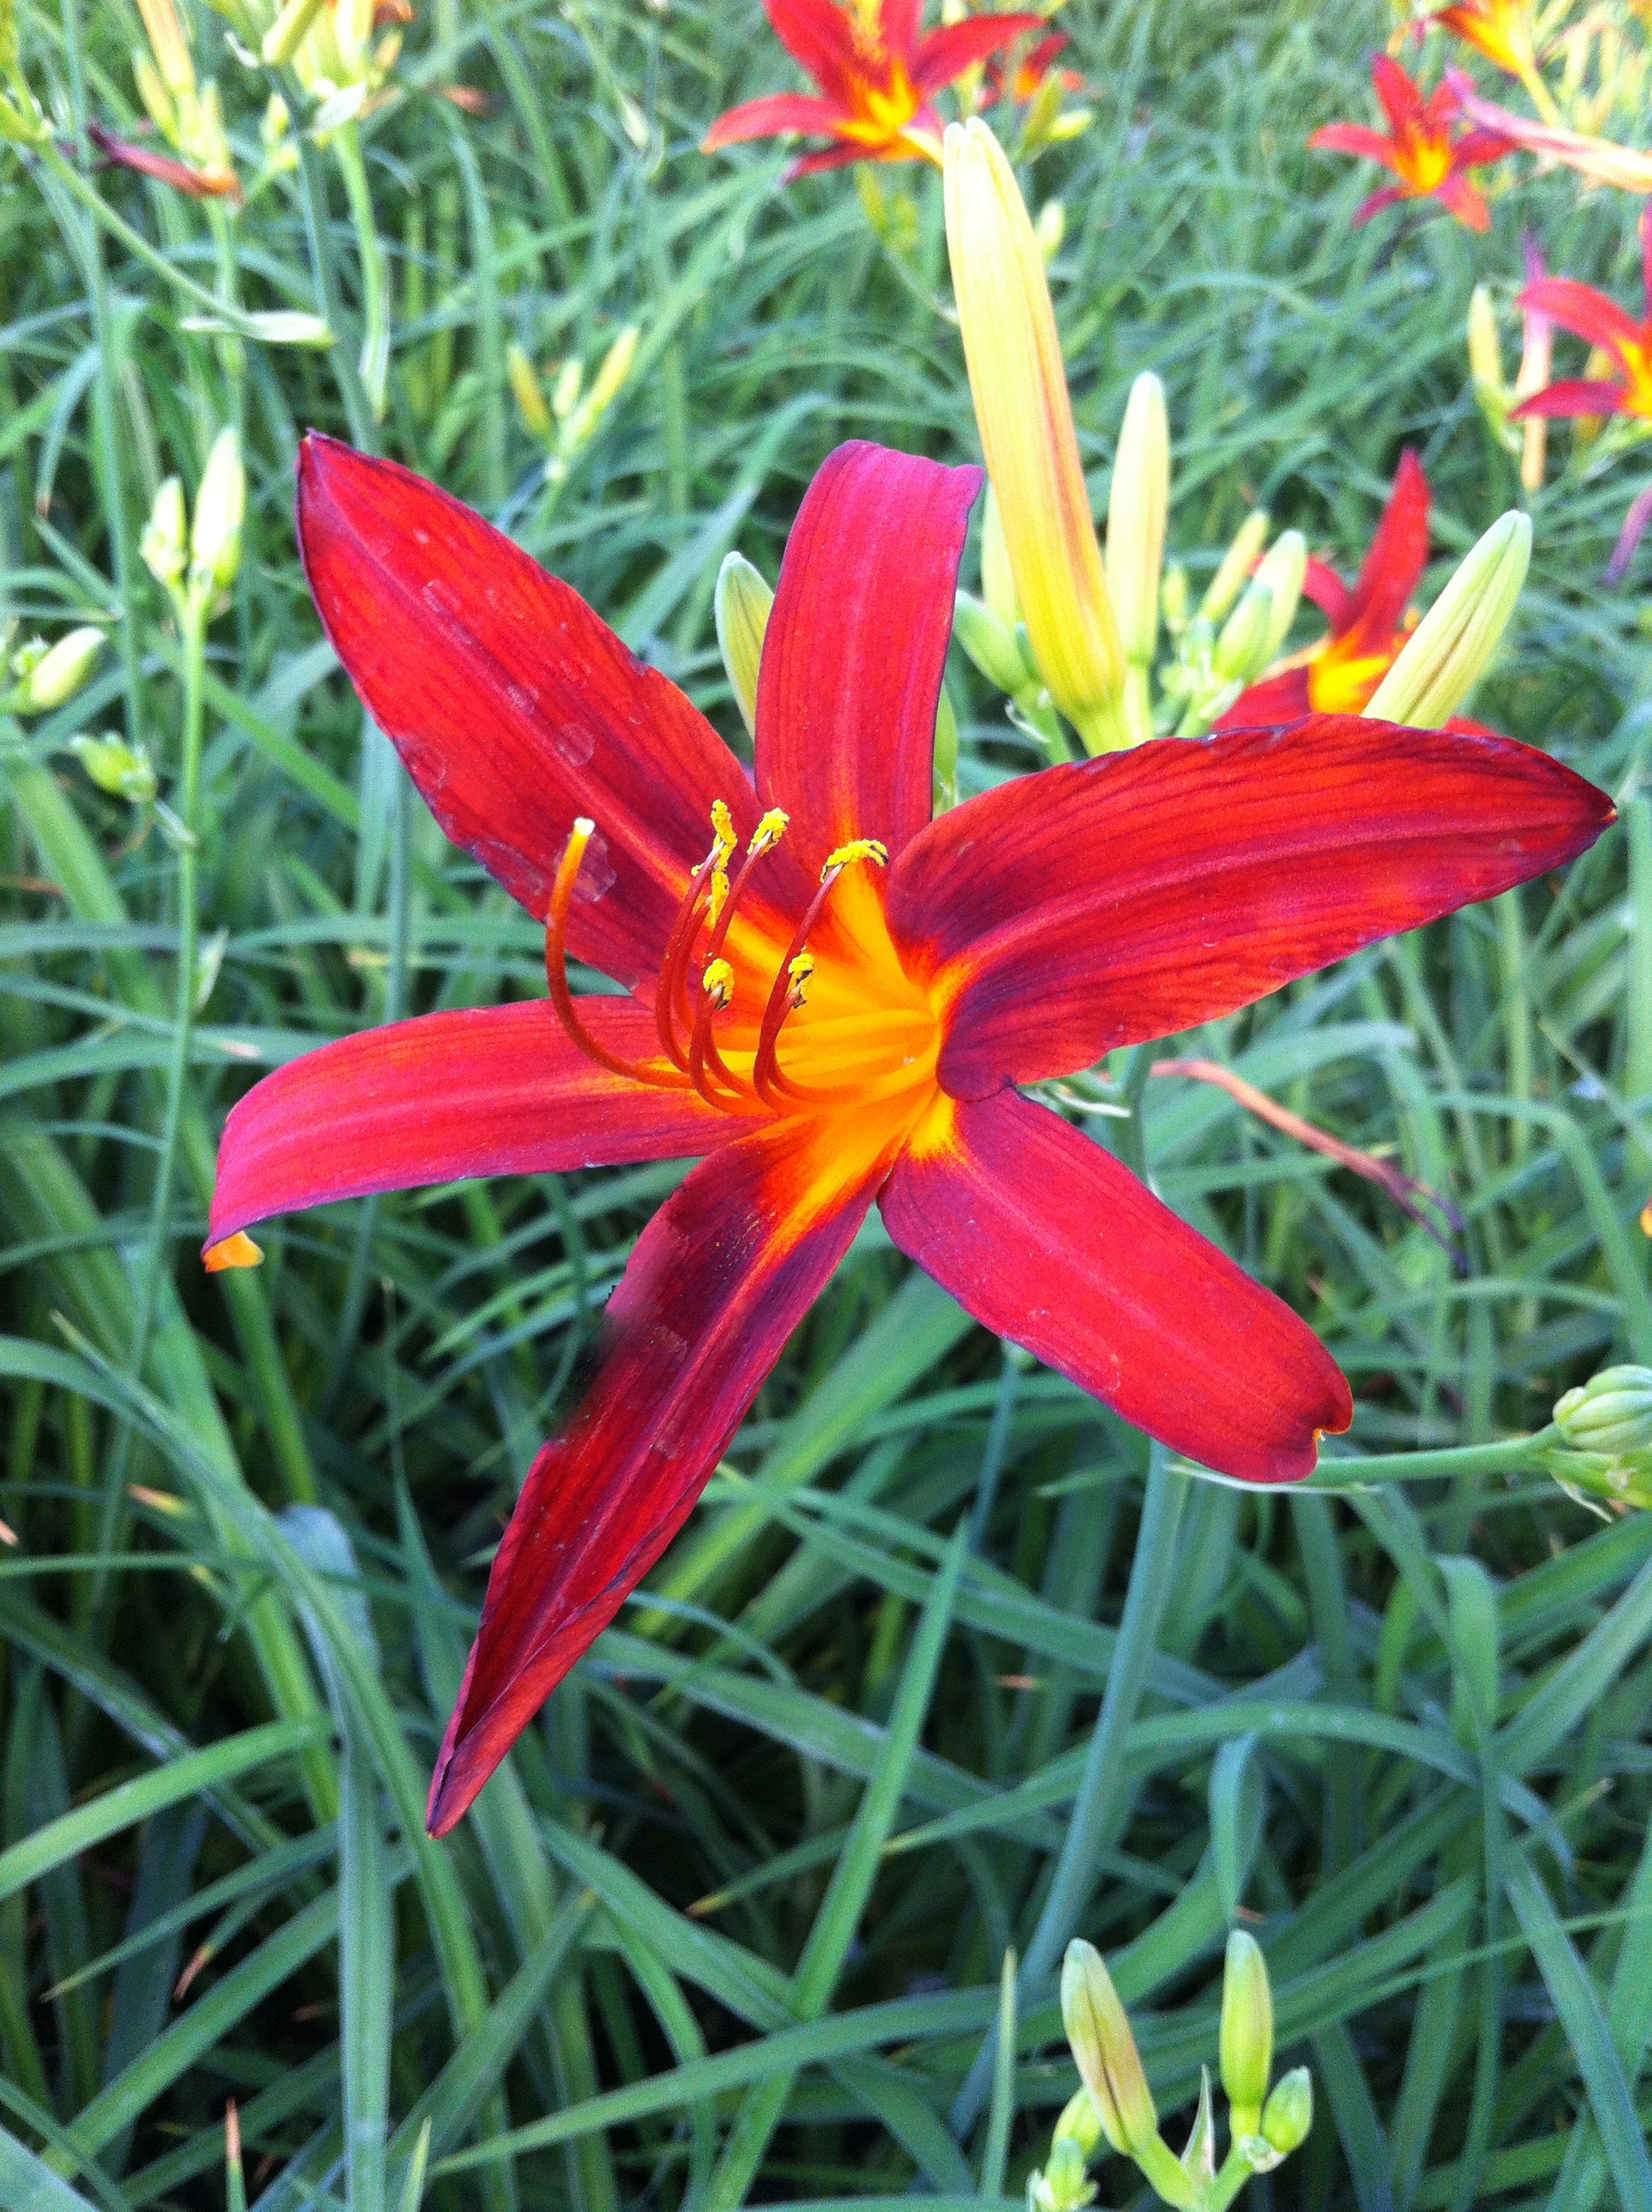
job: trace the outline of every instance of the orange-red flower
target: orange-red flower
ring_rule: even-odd
[[[1399,181],[1369,196],[1354,216],[1355,225],[1364,224],[1380,210],[1400,201],[1436,198],[1462,225],[1481,233],[1490,227],[1490,210],[1466,172],[1502,158],[1513,149],[1510,141],[1491,131],[1471,130],[1454,138],[1453,124],[1459,112],[1458,95],[1451,86],[1443,84],[1425,100],[1418,84],[1388,56],[1378,54],[1372,60],[1372,83],[1389,125],[1388,136],[1360,125],[1339,122],[1318,129],[1309,139],[1310,148],[1374,160],[1393,172]]]
[[[1609,377],[1562,381],[1533,395],[1513,411],[1512,419],[1621,416],[1652,421],[1652,208],[1642,214],[1641,227],[1644,319],[1637,322],[1605,294],[1573,279],[1544,276],[1527,285],[1519,299],[1523,312],[1541,313],[1607,357],[1613,371]]]
[[[1017,57],[1000,54],[989,64],[984,74],[983,90],[986,105],[1007,100],[1018,106],[1026,104],[1036,97],[1053,72],[1063,93],[1077,93],[1084,90],[1084,79],[1078,70],[1054,66],[1071,42],[1064,33],[1050,32]]]
[[[1042,18],[1034,13],[979,16],[920,35],[921,0],[764,0],[770,24],[782,44],[820,88],[819,96],[783,94],[748,102],[717,118],[701,143],[709,153],[737,143],[793,132],[827,137],[835,143],[799,158],[789,177],[841,167],[857,161],[939,160],[944,122],[932,103],[933,94],[1025,33],[1042,28]]]
[[[1310,712],[1357,714],[1367,705],[1418,620],[1410,604],[1428,559],[1430,492],[1424,470],[1413,451],[1403,453],[1393,489],[1357,581],[1351,590],[1323,561],[1309,561],[1303,592],[1326,616],[1330,627],[1322,642],[1291,665],[1248,688],[1219,720],[1218,730],[1239,729],[1288,719]]]
[[[762,643],[756,702],[755,779],[664,676],[639,664],[578,597],[478,517],[407,471],[313,436],[301,450],[299,524],[307,576],[335,651],[447,834],[544,924],[550,999],[419,1018],[331,1042],[270,1074],[229,1115],[212,1208],[210,1263],[246,1264],[251,1224],[290,1207],[457,1178],[703,1155],[643,1234],[606,1310],[584,1398],[533,1465],[494,1563],[478,1636],[437,1764],[428,1816],[434,1833],[452,1826],[535,1712],[680,1529],[775,1359],[878,1200],[891,1238],[975,1315],[1181,1453],[1243,1481],[1288,1482],[1310,1472],[1320,1433],[1348,1426],[1352,1401],[1336,1364],[1300,1319],[1164,1207],[1104,1146],[1018,1089],[1090,1066],[1111,1048],[1197,1027],[1361,946],[1545,872],[1586,848],[1613,816],[1602,793],[1529,748],[1334,716],[1193,744],[1166,741],[1013,780],[932,819],[934,727],[962,548],[981,475],[855,443],[827,459],[792,531]],[[568,957],[616,979],[620,994],[572,995]]]
[[[1441,9],[1430,21],[1449,30],[1505,71],[1524,79],[1534,67],[1529,0],[1464,0],[1464,3]]]

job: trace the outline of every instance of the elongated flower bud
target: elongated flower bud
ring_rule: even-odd
[[[86,626],[70,631],[46,649],[27,656],[18,669],[19,681],[9,703],[19,714],[33,714],[51,711],[64,704],[82,687],[103,647],[105,633],[94,627]]]
[[[1139,742],[1152,735],[1148,681],[1157,640],[1161,580],[1170,483],[1169,444],[1163,387],[1157,376],[1144,373],[1133,383],[1122,425],[1109,495],[1106,571],[1124,651],[1128,663],[1127,710],[1133,738]]]
[[[1271,546],[1256,570],[1255,582],[1270,591],[1272,603],[1261,664],[1265,667],[1278,652],[1289,633],[1300,602],[1307,567],[1307,544],[1301,532],[1288,529]]]
[[[1260,1948],[1247,1932],[1235,1929],[1229,1937],[1226,1952],[1219,2037],[1219,2063],[1222,2084],[1231,2110],[1231,2130],[1236,2136],[1256,2132],[1268,2088],[1272,2058],[1273,2010],[1267,1969]]]
[[[147,805],[155,799],[159,784],[153,763],[143,749],[130,747],[118,737],[107,735],[100,738],[77,736],[68,740],[91,781],[104,792],[137,805]]]
[[[1077,1938],[1068,1944],[1062,1968],[1060,1995],[1064,2027],[1078,2070],[1096,2110],[1102,2132],[1115,2152],[1133,2155],[1157,2143],[1157,2115],[1125,2011],[1098,1952],[1087,1942]]]
[[[1122,708],[1125,658],[1091,516],[1042,253],[1008,161],[986,125],[974,118],[948,130],[944,143],[946,228],[962,334],[983,451],[999,505],[1005,545],[1033,653],[1052,698],[1093,753],[1128,743]]]
[[[610,344],[594,377],[585,403],[592,429],[614,402],[629,377],[641,334],[636,325],[625,326]]]
[[[961,591],[956,594],[954,634],[961,647],[982,676],[1001,691],[1013,697],[1036,678],[1028,668],[1015,635],[1003,626],[982,602]]]
[[[1218,678],[1247,684],[1260,674],[1268,658],[1269,641],[1275,629],[1274,593],[1260,576],[1250,580],[1216,640],[1211,664]]]
[[[1530,520],[1512,511],[1496,521],[1471,550],[1402,650],[1364,711],[1364,715],[1424,728],[1440,728],[1466,700],[1490,662],[1513,613],[1529,566],[1532,537]]]
[[[1262,2114],[1261,2134],[1272,2150],[1283,2158],[1299,2148],[1309,2133],[1312,2123],[1313,2102],[1311,2077],[1306,2068],[1295,2069],[1283,2076],[1269,2095]]]
[[[1479,397],[1491,396],[1506,409],[1507,400],[1495,310],[1488,288],[1478,284],[1472,294],[1467,328],[1467,350],[1472,378]]]
[[[180,479],[174,476],[164,480],[155,494],[147,521],[141,534],[139,548],[142,558],[157,580],[173,589],[182,578],[188,559],[185,499]]]
[[[1077,2145],[1084,2160],[1093,2154],[1102,2138],[1101,2121],[1096,2106],[1087,2089],[1081,2087],[1063,2108],[1053,2132],[1053,2144],[1070,2141]]]
[[[756,703],[762,643],[774,594],[758,570],[736,551],[726,554],[719,572],[714,595],[715,629],[725,669],[747,731],[755,737]]]
[[[232,585],[239,567],[246,496],[246,482],[238,436],[234,428],[225,428],[215,439],[197,495],[191,538],[191,581],[214,595]]]
[[[1259,558],[1266,542],[1270,518],[1266,510],[1257,509],[1248,518],[1233,539],[1208,586],[1198,609],[1199,617],[1212,624],[1221,619],[1235,601]]]
[[[290,63],[324,3],[324,0],[288,0],[262,40],[261,58],[271,67],[280,67]]]
[[[1652,1370],[1638,1365],[1622,1365],[1602,1370],[1583,1385],[1567,1391],[1555,1404],[1552,1418],[1568,1444],[1576,1449],[1614,1456],[1652,1450]]]
[[[997,495],[989,479],[982,503],[982,533],[981,554],[981,595],[985,604],[999,624],[1013,634],[1022,621],[1003,531],[1002,518]]]
[[[507,346],[506,362],[507,378],[519,417],[531,435],[543,441],[553,435],[554,424],[540,378],[525,349],[513,341]]]

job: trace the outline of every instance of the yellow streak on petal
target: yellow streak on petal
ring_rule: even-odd
[[[209,1248],[204,1256],[204,1267],[210,1274],[232,1269],[255,1267],[262,1263],[264,1255],[260,1247],[244,1231],[238,1231]]]
[[[984,454],[997,499],[1016,592],[1036,659],[1054,702],[1095,752],[1129,743],[1122,711],[1125,656],[1089,503],[1042,255],[1009,162],[986,125],[974,118],[947,131],[944,149],[946,229],[962,334]]]

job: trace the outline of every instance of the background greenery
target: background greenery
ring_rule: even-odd
[[[998,2010],[1005,1948],[1083,1931],[1111,1959],[1163,2108],[1186,2107],[1214,2054],[1215,1989],[1235,1912],[1272,1963],[1285,2060],[1313,2067],[1321,2116],[1309,2145],[1255,2198],[1371,2211],[1652,2204],[1638,2081],[1652,2026],[1652,1520],[1600,1518],[1532,1472],[1436,1480],[1336,1498],[1243,1495],[1161,1468],[1108,1415],[969,1323],[869,1232],[789,1350],[689,1531],[449,1842],[428,1844],[420,1814],[492,1545],[633,1237],[681,1170],[458,1188],[295,1218],[258,1273],[208,1282],[197,1261],[217,1129],[260,1066],[392,1014],[542,988],[532,927],[411,804],[318,634],[290,526],[301,428],[374,440],[512,528],[726,728],[735,724],[709,622],[718,561],[737,544],[773,574],[790,514],[822,456],[850,433],[951,458],[975,452],[957,337],[931,298],[945,291],[938,179],[879,172],[884,214],[906,246],[884,252],[849,177],[776,190],[780,156],[706,160],[695,142],[734,98],[794,81],[750,3],[422,9],[394,83],[361,129],[395,317],[388,410],[375,426],[353,373],[354,336],[329,353],[240,349],[180,325],[199,305],[96,221],[58,179],[5,155],[0,200],[0,528],[6,607],[52,634],[73,618],[111,623],[101,672],[62,713],[5,730],[0,823],[0,2203],[41,2211],[238,2202],[224,2169],[226,2100],[241,2118],[246,2191],[270,2208],[1014,2197],[1073,2083],[1047,1981],[1021,1990],[1015,2063],[956,2103]],[[1642,590],[1598,580],[1637,479],[1625,466],[1558,481],[1534,501],[1534,579],[1503,668],[1477,709],[1613,788],[1625,818],[1566,878],[1373,951],[1200,1042],[1297,1109],[1449,1189],[1466,1217],[1466,1273],[1358,1182],[1243,1119],[1213,1092],[1152,1083],[1101,1137],[1144,1147],[1163,1194],[1279,1289],[1323,1334],[1355,1384],[1354,1449],[1485,1443],[1541,1426],[1553,1396],[1612,1357],[1652,1358],[1637,1216],[1652,1185],[1652,818]],[[1364,52],[1387,27],[1376,7],[1137,0],[1064,18],[1092,82],[1095,127],[1039,166],[1039,196],[1060,192],[1066,243],[1054,270],[1098,507],[1130,377],[1164,378],[1178,454],[1172,540],[1197,575],[1260,500],[1357,564],[1401,447],[1415,445],[1436,486],[1436,546],[1456,553],[1516,497],[1465,391],[1462,325],[1477,275],[1513,291],[1523,220],[1555,265],[1635,297],[1634,209],[1570,179],[1517,183],[1476,241],[1440,219],[1348,222],[1369,176],[1303,150],[1315,124],[1367,112]],[[136,536],[158,479],[242,425],[252,477],[246,560],[210,634],[199,805],[202,945],[192,1031],[173,1018],[179,859],[159,830],[88,783],[65,741],[116,730],[151,746],[175,800],[181,642]],[[165,269],[255,307],[315,310],[353,333],[360,241],[330,150],[313,149],[234,219],[120,173],[83,172]],[[619,326],[642,337],[632,381],[557,501],[510,406],[504,349],[593,364]],[[23,42],[63,127],[134,117],[127,5],[24,7]],[[196,6],[197,54],[222,85],[244,175],[266,90]],[[1033,764],[985,696],[966,714],[965,778]],[[1108,2203],[1140,2190],[1118,2165],[1099,2174]]]

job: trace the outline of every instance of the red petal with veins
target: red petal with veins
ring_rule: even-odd
[[[1414,451],[1403,452],[1392,490],[1341,621],[1333,626],[1334,635],[1357,634],[1375,653],[1387,646],[1400,625],[1428,559],[1430,491],[1426,474]]]
[[[1302,1320],[1156,1200],[1117,1159],[1048,1109],[1008,1091],[951,1109],[949,1131],[920,1139],[896,1164],[879,1198],[891,1238],[987,1327],[1021,1345],[1161,1442],[1215,1471],[1248,1482],[1276,1483],[1301,1480],[1314,1469],[1317,1434],[1345,1431],[1352,1417],[1349,1389],[1335,1363]]]
[[[1303,665],[1262,679],[1246,689],[1212,726],[1216,733],[1261,727],[1276,728],[1285,722],[1296,720],[1310,711],[1309,667]]]
[[[534,915],[544,917],[550,884],[574,817],[586,814],[598,824],[568,929],[574,955],[629,985],[657,969],[690,868],[706,854],[712,800],[726,798],[744,835],[757,814],[748,779],[714,731],[665,677],[643,666],[577,595],[473,512],[417,476],[312,433],[300,448],[298,522],[306,574],[327,634],[370,714],[392,740],[446,836],[486,867]]]
[[[951,83],[963,71],[984,61],[1023,34],[1043,30],[1045,19],[1033,13],[977,17],[936,29],[918,43],[912,74],[914,84],[927,94]]]
[[[777,854],[799,896],[808,895],[829,851],[857,837],[878,839],[894,856],[932,817],[934,718],[953,616],[955,585],[970,511],[983,478],[977,467],[951,468],[857,441],[838,447],[814,478],[790,534],[764,638],[756,701],[756,775],[762,803],[788,809],[792,825]]]
[[[742,1121],[708,1107],[692,1091],[631,1083],[587,1060],[565,1035],[548,1000],[471,1011],[440,1012],[349,1036],[295,1058],[267,1076],[231,1109],[221,1143],[209,1244],[276,1214],[343,1199],[477,1176],[536,1173],[708,1153],[741,1132]],[[643,1060],[659,1053],[653,1015],[623,1000],[584,1000],[580,1010],[598,1041],[619,1057]]]
[[[1637,344],[1641,335],[1638,326],[1621,307],[1602,293],[1578,281],[1560,277],[1544,277],[1527,286],[1518,298],[1521,309],[1538,311],[1590,344],[1614,352],[1623,346]]]
[[[1158,740],[1129,752],[1017,778],[939,817],[890,870],[889,925],[909,961],[930,964],[938,995],[953,994],[939,1073],[948,1091],[965,1097],[1085,1067],[1112,1047],[1179,1032],[1228,1013],[1365,945],[1491,896],[1575,857],[1614,818],[1608,798],[1538,750],[1503,739],[1410,730],[1355,716],[1315,715],[1282,730],[1231,732],[1200,744]]]
[[[790,94],[759,99],[736,107],[714,121],[702,143],[701,150],[709,153],[734,143],[791,132],[829,135],[850,112],[841,103],[803,94]]]
[[[846,1146],[843,1118],[776,1122],[728,1146],[690,1175],[645,1230],[604,1316],[593,1377],[568,1429],[536,1459],[494,1563],[478,1633],[433,1779],[427,1823],[436,1836],[454,1826],[546,1698],[604,1628],[682,1526],[787,1340],[848,1248],[899,1138],[899,1127],[872,1111]]]

